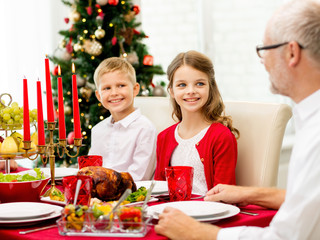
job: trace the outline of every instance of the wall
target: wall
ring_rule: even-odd
[[[197,1],[189,0],[164,0],[160,2],[155,0],[141,0],[141,10],[142,28],[149,37],[145,42],[149,47],[150,52],[154,57],[156,64],[161,64],[165,70],[174,57],[180,52],[192,49],[205,53],[212,59],[215,67],[216,77],[223,99],[228,100],[272,102],[279,102],[293,105],[290,99],[270,93],[268,76],[256,53],[255,46],[262,43],[265,26],[273,11],[285,1],[275,0],[222,0],[201,0]],[[281,155],[279,173],[279,186],[286,187],[287,166],[292,146],[293,124],[291,120],[287,128],[284,143],[284,148]],[[166,80],[165,76],[155,77],[155,81]]]

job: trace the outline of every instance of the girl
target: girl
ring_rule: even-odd
[[[167,73],[169,81],[168,89],[173,105],[173,117],[177,118],[179,122],[161,132],[158,136],[157,145],[157,165],[155,175],[155,180],[165,180],[165,168],[168,166],[175,166],[182,165],[194,167],[193,193],[204,194],[218,183],[231,184],[235,184],[235,171],[237,156],[237,144],[235,136],[239,136],[238,130],[232,127],[232,121],[230,117],[223,115],[224,105],[215,80],[213,65],[210,59],[201,53],[194,51],[178,54],[168,67]]]

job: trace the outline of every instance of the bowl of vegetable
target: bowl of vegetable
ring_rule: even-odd
[[[40,195],[50,179],[48,175],[43,174],[39,168],[34,168],[36,169],[21,172],[12,174],[6,174],[0,173],[0,203],[13,202],[38,202],[40,199]]]

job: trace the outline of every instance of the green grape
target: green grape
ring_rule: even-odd
[[[7,121],[11,119],[11,117],[9,113],[4,113],[3,116],[3,120]]]
[[[20,118],[19,123],[22,124],[23,124],[23,118]]]
[[[4,113],[10,113],[10,112],[9,108],[5,108],[1,111]]]
[[[18,103],[17,102],[13,102],[11,105],[12,108],[19,107]]]
[[[37,109],[33,109],[31,112],[31,115],[34,120],[38,119],[37,118]]]
[[[15,115],[14,117],[14,121],[18,123],[19,123],[20,118],[21,119],[20,115]]]
[[[14,123],[13,120],[14,119],[9,119],[7,122],[7,124],[12,125]]]
[[[18,107],[14,107],[13,111],[14,115],[18,115],[20,112],[20,108]]]

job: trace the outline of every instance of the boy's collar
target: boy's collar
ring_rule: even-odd
[[[141,112],[140,109],[136,108],[134,109],[136,110],[124,118],[118,121],[119,122],[114,122],[113,116],[112,118],[111,116],[110,124],[119,125],[120,125],[125,128],[126,128],[134,121],[139,117],[141,116]]]

